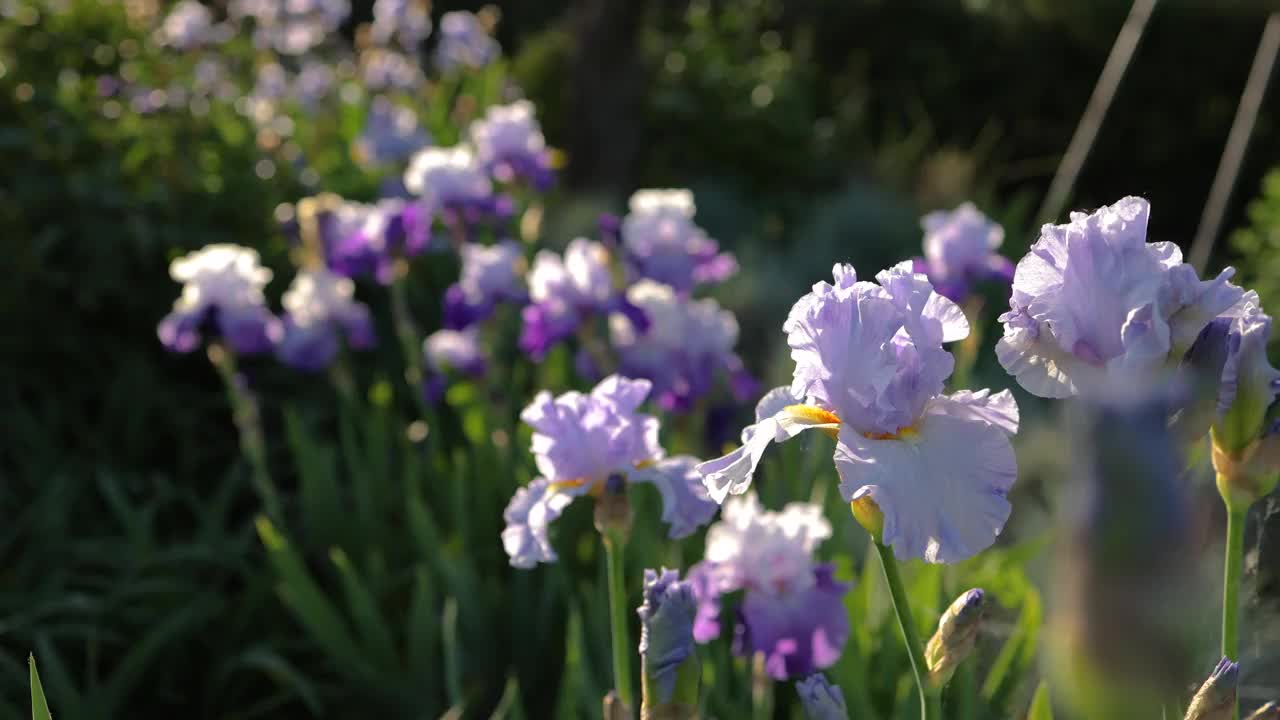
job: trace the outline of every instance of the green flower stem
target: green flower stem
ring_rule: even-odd
[[[237,429],[241,451],[250,464],[255,488],[260,496],[267,514],[273,522],[280,523],[283,519],[279,498],[268,470],[264,437],[257,400],[238,375],[234,351],[216,342],[208,347],[208,357],[223,381],[232,413],[233,420]]]
[[[1239,594],[1243,561],[1243,552],[1245,525],[1247,513],[1247,509],[1228,509],[1227,522],[1227,539],[1225,559],[1223,595],[1222,653],[1233,661],[1239,661]]]
[[[421,414],[421,419],[425,422],[429,414],[424,391],[424,378],[422,358],[422,341],[410,310],[405,280],[409,269],[405,266],[396,268],[390,290],[393,320],[396,332],[402,347],[405,365],[405,378],[412,390]]]
[[[908,653],[920,698],[922,720],[942,720],[940,690],[929,679],[923,648],[910,609],[906,592],[901,579],[896,559],[891,548],[879,542],[875,542],[895,611]]]
[[[631,655],[634,649],[629,637],[628,614],[629,609],[626,594],[623,555],[625,543],[617,532],[604,532],[602,536],[606,554],[612,645],[614,684],[619,698],[629,714],[635,706],[631,670]]]

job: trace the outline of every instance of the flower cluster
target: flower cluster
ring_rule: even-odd
[[[801,677],[835,663],[848,637],[849,625],[842,598],[850,586],[835,580],[833,566],[814,562],[813,555],[819,543],[831,536],[831,527],[818,504],[790,503],[781,512],[765,511],[752,494],[725,502],[720,520],[708,529],[704,561],[690,569],[688,574],[700,606],[693,631],[696,641],[705,643],[721,635],[721,596],[741,589],[743,596],[733,632],[735,653],[745,657],[764,652],[766,669],[773,678]]]

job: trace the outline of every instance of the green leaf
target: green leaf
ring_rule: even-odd
[[[1053,720],[1053,715],[1049,688],[1047,682],[1042,681],[1034,694],[1028,715],[1026,720]]]
[[[373,596],[355,570],[345,552],[337,547],[330,550],[330,559],[338,570],[348,604],[358,633],[365,641],[365,646],[376,664],[381,664],[383,671],[392,671],[399,665],[394,641],[389,627],[383,619]]]
[[[33,654],[29,658],[31,696],[32,700],[32,720],[52,720],[52,715],[49,709],[40,680]]]

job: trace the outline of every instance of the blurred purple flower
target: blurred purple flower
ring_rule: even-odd
[[[318,236],[323,249],[327,267],[338,274],[353,278],[371,276],[384,285],[392,282],[395,259],[415,256],[427,249],[431,242],[430,212],[423,202],[389,198],[374,204],[343,202],[335,207],[318,212],[316,219]]]
[[[822,674],[816,673],[796,683],[796,689],[808,720],[848,720],[848,713],[846,703],[841,689],[827,680]]]
[[[1009,311],[1000,316],[1005,333],[997,345],[997,355],[1003,367],[1028,391],[1043,397],[1060,398],[1076,395],[1080,390],[1103,385],[1108,374],[1123,370],[1151,371],[1181,358],[1207,323],[1240,300],[1244,291],[1228,282],[1235,271],[1229,267],[1212,280],[1200,281],[1191,267],[1183,264],[1181,252],[1173,242],[1146,243],[1149,203],[1142,198],[1127,197],[1091,214],[1073,213],[1067,225],[1043,225],[1040,238],[1016,267]]]
[[[421,86],[425,78],[417,61],[401,52],[381,47],[374,47],[363,50],[360,55],[360,76],[366,88],[375,92],[398,90],[410,91]]]
[[[1019,410],[1007,390],[993,395],[987,390],[941,394],[955,362],[941,344],[965,338],[970,328],[958,305],[933,291],[925,276],[913,273],[909,260],[876,275],[878,283],[858,282],[852,265],[834,266],[835,286],[821,281],[794,305],[784,326],[796,365],[792,385],[771,390],[756,407],[757,422],[742,431],[743,446],[728,455],[698,466],[715,500],[746,491],[766,447],[809,429],[820,429],[838,438],[834,460],[846,502],[869,496],[884,514],[883,540],[901,558],[918,557],[930,562],[958,562],[991,545],[1011,511],[1005,495],[1017,476],[1009,435],[1017,431]]]
[[[677,683],[677,676],[687,661],[697,662],[692,627],[697,607],[692,585],[686,581],[680,581],[678,572],[664,568],[661,573],[647,568],[644,573],[643,602],[637,612],[641,621],[639,649],[642,660],[643,673],[656,692],[645,697],[646,706],[653,708],[673,701]],[[679,698],[688,706],[696,705],[696,683],[692,683],[693,698]],[[697,672],[697,668],[689,667],[687,671]]]
[[[681,292],[689,292],[697,283],[719,283],[736,272],[738,264],[731,254],[719,252],[718,244],[693,222],[695,210],[692,192],[685,190],[640,190],[633,194],[629,202],[630,212],[622,221],[621,237],[629,262],[637,274],[671,286]]]
[[[733,350],[738,338],[738,324],[732,313],[723,309],[713,299],[693,300],[679,295],[671,287],[643,279],[626,290],[626,301],[642,313],[647,330],[642,330],[626,315],[619,312],[610,316],[610,333],[612,344],[620,357],[620,371],[631,377],[644,377],[653,381],[658,405],[667,412],[686,412],[692,409],[697,401],[709,392],[717,375],[724,374],[730,378],[736,396],[741,389],[747,392],[738,399],[744,401],[756,392],[755,383]]]
[[[468,145],[456,145],[451,147],[427,147],[413,155],[404,174],[404,184],[409,193],[422,198],[432,207],[437,209],[443,222],[454,234],[455,245],[466,237],[466,231],[472,226],[484,221],[500,221],[508,218],[513,210],[507,197],[494,194],[492,184],[483,166]]]
[[[989,279],[1010,283],[1013,279],[1014,267],[1011,261],[995,252],[1004,240],[1004,230],[978,210],[972,203],[965,203],[952,211],[935,211],[923,217],[921,223],[924,233],[924,256],[914,260],[914,271],[927,274],[936,292],[957,302],[963,302],[969,293],[973,283]]]
[[[483,378],[487,367],[487,363],[483,348],[480,343],[477,326],[463,330],[441,329],[431,334],[424,340],[423,347],[426,370],[423,392],[428,403],[437,404],[442,400],[451,376],[458,375],[473,378]]]
[[[355,143],[356,155],[364,162],[375,164],[387,164],[400,163],[420,149],[430,144],[431,138],[419,122],[417,114],[409,108],[397,105],[385,97],[379,96],[374,98],[370,104],[364,130]]]
[[[375,0],[373,7],[373,22],[371,26],[371,40],[380,45],[389,45],[394,39],[405,52],[415,53],[423,42],[430,34],[432,27],[428,3],[423,0]]]
[[[519,100],[511,104],[490,106],[483,117],[473,122],[468,131],[478,159],[498,182],[511,183],[523,178],[539,191],[547,190],[554,181],[549,152],[536,118],[534,105],[529,100]]]
[[[441,18],[438,35],[439,40],[436,50],[436,65],[442,71],[450,71],[458,69],[474,69],[484,67],[499,57],[502,49],[476,14],[464,11],[452,11],[444,14]]]
[[[462,267],[459,281],[447,289],[444,304],[444,323],[446,327],[461,329],[488,318],[498,302],[522,302],[528,297],[524,284],[525,261],[523,248],[516,241],[506,240],[490,246],[474,243],[464,243],[460,249]]]
[[[236,353],[246,355],[270,351],[281,335],[280,321],[267,309],[262,289],[272,277],[271,270],[261,267],[259,254],[254,250],[231,244],[213,244],[174,260],[169,267],[172,279],[183,284],[183,290],[172,311],[158,325],[158,336],[166,348],[173,352],[186,353],[195,350],[208,335],[212,334]]]
[[[253,37],[255,45],[262,49],[270,49],[285,55],[302,55],[324,42],[327,37],[336,32],[350,13],[349,0],[232,0],[229,6],[229,15],[238,20],[251,18],[254,22]]]
[[[367,306],[354,300],[354,283],[348,278],[339,276],[325,269],[301,271],[283,296],[283,336],[277,348],[277,356],[286,364],[302,370],[315,371],[329,367],[340,348],[340,335],[351,348],[362,349],[372,347],[375,341],[371,318]]]
[[[551,251],[543,250],[536,255],[528,277],[531,304],[523,309],[523,327],[519,343],[522,350],[539,361],[553,345],[574,334],[580,325],[593,313],[606,313],[618,304],[609,266],[609,252],[600,244],[581,237],[569,242],[562,258]]]
[[[722,506],[721,519],[707,530],[705,560],[687,573],[700,605],[694,628],[695,639],[702,644],[720,636],[720,595],[743,589],[743,601],[735,619],[733,651],[738,655],[749,657],[759,651],[765,654],[765,669],[774,679],[803,677],[837,662],[849,634],[849,622],[842,600],[850,585],[835,581],[832,566],[814,563],[813,554],[818,544],[831,536],[831,528],[818,504],[790,503],[780,513],[763,509],[752,493],[744,497],[731,499]]]
[[[195,0],[180,0],[172,8],[163,21],[158,34],[161,44],[183,51],[192,50],[208,43],[211,39],[213,23],[212,14],[204,4]]]

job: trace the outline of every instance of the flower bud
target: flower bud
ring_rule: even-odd
[[[642,676],[642,695],[641,720],[683,720],[696,716],[701,670],[694,651],[693,625],[697,610],[692,583],[680,581],[677,572],[664,568],[660,573],[646,569],[642,604],[637,612],[641,620],[640,651]]]
[[[623,475],[616,473],[609,476],[601,486],[603,490],[596,499],[594,513],[594,523],[596,528],[603,536],[624,542],[629,536],[632,523],[632,512],[628,496],[626,479]]]
[[[848,716],[847,707],[840,688],[832,684],[820,673],[816,673],[796,683],[796,689],[808,720],[847,720]]]
[[[1236,706],[1239,665],[1224,656],[1220,660],[1210,676],[1201,686],[1193,698],[1184,720],[1231,720]]]
[[[1263,433],[1267,411],[1275,398],[1280,375],[1269,363],[1266,350],[1269,340],[1271,319],[1255,306],[1240,317],[1234,319],[1229,354],[1223,373],[1219,405],[1222,415],[1213,427],[1214,446],[1227,454],[1234,455],[1242,452]]]
[[[982,589],[971,589],[960,596],[950,605],[940,618],[938,628],[927,644],[925,655],[931,678],[936,685],[941,686],[949,682],[957,666],[972,653],[979,632],[984,609],[985,594]]]
[[[884,522],[884,517],[882,512],[867,488],[862,488],[854,496],[850,504],[852,514],[859,524],[866,529],[876,543],[882,543]]]
[[[1272,701],[1259,708],[1247,717],[1246,720],[1280,720],[1280,703]]]

